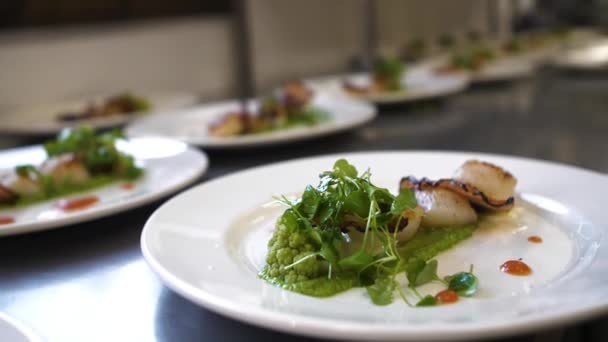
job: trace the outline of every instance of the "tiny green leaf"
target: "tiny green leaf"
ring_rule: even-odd
[[[340,260],[339,262],[339,266],[345,269],[349,269],[358,272],[362,270],[375,260],[373,259],[375,258],[363,250],[358,251],[358,252]]]
[[[415,281],[415,286],[419,286],[430,282],[438,278],[437,274],[437,270],[438,264],[437,260],[433,259],[426,263],[424,267],[418,274]]]
[[[437,305],[437,301],[436,298],[430,295],[427,295],[419,301],[416,305],[418,307],[433,306]]]
[[[345,159],[340,159],[335,162],[334,167],[334,172],[339,175],[348,177],[352,178],[356,178],[358,173],[356,169],[353,165],[349,164]]]
[[[368,293],[374,304],[382,306],[387,305],[392,303],[394,299],[394,292],[396,288],[396,282],[391,278],[387,276],[376,278],[374,285],[365,287]]]
[[[308,219],[312,219],[315,215],[318,209],[320,200],[321,198],[319,193],[316,189],[309,185],[308,185],[305,190],[298,205],[298,210],[304,217]]]
[[[339,259],[340,255],[338,250],[334,244],[333,241],[325,241],[321,246],[321,248],[319,254],[332,265],[336,265]]]
[[[403,213],[406,209],[414,209],[417,205],[415,194],[411,189],[402,189],[399,194],[395,199],[391,207],[391,212],[396,215]]]
[[[408,281],[410,287],[414,287],[416,283],[418,276],[422,271],[425,268],[426,264],[424,260],[417,258],[413,258],[407,263],[405,271],[406,271],[406,274]]]
[[[36,173],[38,172],[36,168],[32,165],[30,164],[26,164],[28,165],[19,165],[15,167],[15,172],[20,176],[27,176],[31,173]]]
[[[345,211],[354,213],[363,218],[367,217],[369,213],[370,201],[368,195],[364,191],[358,190],[349,194],[345,201],[344,206]]]

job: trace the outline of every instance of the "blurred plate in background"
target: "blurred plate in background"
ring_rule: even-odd
[[[370,84],[370,74],[363,73],[330,77],[308,81],[314,89],[321,91],[327,91],[328,94],[338,97],[350,97],[368,101],[379,104],[403,103],[426,100],[448,96],[457,93],[466,89],[470,80],[468,76],[464,74],[459,74],[441,75],[433,72],[431,68],[421,67],[416,67],[409,69],[407,67],[401,83],[404,90],[395,91],[360,93],[354,93],[345,89],[344,85],[346,83],[360,87],[368,87]]]
[[[0,110],[0,115],[2,122],[0,126],[0,133],[16,135],[52,135],[69,126],[88,125],[96,129],[102,129],[120,126],[138,117],[160,112],[166,112],[193,105],[198,102],[198,97],[194,94],[190,93],[150,92],[134,92],[132,94],[146,98],[151,106],[150,112],[119,114],[109,116],[71,121],[61,121],[57,119],[60,114],[69,112],[82,111],[91,103],[100,104],[110,97],[119,93],[103,96],[99,95],[90,97],[29,106],[22,106],[14,108],[4,108]]]
[[[270,145],[314,138],[344,131],[360,126],[376,117],[375,108],[363,102],[346,99],[334,98],[317,91],[310,105],[329,114],[329,120],[314,126],[301,126],[259,133],[236,136],[222,137],[211,136],[208,131],[208,127],[228,113],[240,110],[239,102],[235,100],[196,106],[190,109],[172,113],[168,115],[159,115],[144,117],[131,123],[124,132],[129,136],[162,136],[177,139],[193,145],[209,148],[231,148]],[[253,112],[257,111],[258,101],[249,101],[249,109]]]
[[[57,205],[62,198],[52,199],[43,202],[15,208],[0,208],[0,216],[11,218],[15,223],[1,224],[0,229],[0,236],[13,235],[54,228],[107,216],[141,206],[168,195],[193,182],[205,172],[208,166],[207,156],[203,152],[191,148],[182,142],[159,138],[137,138],[122,142],[118,147],[134,157],[145,170],[141,178],[132,182],[119,181],[88,191],[67,196],[67,198],[84,198],[94,195],[98,201],[95,205],[78,210],[70,211],[61,210]],[[31,146],[0,151],[0,175],[18,165],[29,164],[39,165],[46,158],[46,154],[41,146]]]

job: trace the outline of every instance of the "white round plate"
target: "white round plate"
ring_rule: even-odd
[[[431,99],[448,96],[463,91],[468,87],[470,79],[466,74],[437,74],[430,68],[415,68],[407,69],[401,82],[404,90],[391,92],[364,94],[354,94],[345,90],[344,85],[345,81],[358,86],[368,86],[370,82],[370,77],[368,73],[361,73],[348,75],[329,77],[316,80],[311,80],[312,87],[321,91],[325,91],[336,97],[350,97],[368,101],[379,104],[404,103]]]
[[[316,126],[298,127],[264,133],[253,134],[231,137],[214,137],[208,134],[208,126],[219,119],[228,112],[239,110],[240,106],[239,101],[228,101],[203,105],[167,116],[155,116],[143,118],[130,124],[125,131],[128,136],[152,135],[169,137],[195,145],[208,148],[230,148],[268,145],[302,140],[331,134],[351,129],[372,120],[376,115],[376,109],[366,103],[344,99],[335,99],[322,94],[316,93],[312,101],[313,106],[329,113],[330,120]],[[256,111],[258,102],[252,99],[248,104],[251,111]]]
[[[604,40],[595,42],[584,47],[573,48],[565,52],[553,59],[553,65],[557,67],[568,69],[588,70],[589,71],[602,69],[607,70],[608,68],[608,40]]]
[[[22,323],[5,314],[5,313],[0,312],[0,341],[15,342],[42,342],[43,340],[30,329]]]
[[[198,100],[196,95],[186,93],[134,92],[134,94],[143,96],[149,100],[152,106],[151,111],[146,113],[135,113],[127,115],[118,115],[67,122],[57,121],[57,115],[64,112],[81,110],[91,103],[101,103],[111,95],[103,96],[94,96],[86,98],[61,101],[27,107],[11,108],[2,109],[2,124],[0,128],[0,133],[19,135],[52,135],[57,133],[65,127],[87,125],[97,129],[104,129],[119,126],[131,121],[136,117],[151,115],[157,113],[166,112],[194,105]]]
[[[608,311],[608,247],[604,241],[608,216],[603,199],[608,191],[608,177],[593,172],[549,162],[487,154],[433,152],[378,152],[334,155],[289,161],[255,168],[210,181],[185,192],[167,202],[152,215],[144,227],[141,240],[143,254],[150,266],[170,288],[197,304],[235,319],[290,333],[347,340],[461,340],[515,334],[574,322]],[[468,159],[481,159],[503,166],[518,178],[516,207],[509,215],[484,223],[472,237],[438,256],[440,276],[467,269],[473,263],[481,288],[474,298],[465,299],[455,304],[429,308],[410,308],[399,300],[388,306],[374,306],[363,288],[353,289],[333,297],[321,299],[285,291],[258,278],[257,273],[263,268],[267,241],[272,233],[274,222],[284,209],[272,200],[273,196],[298,194],[309,184],[317,185],[319,172],[330,169],[337,158],[346,158],[361,171],[370,168],[373,182],[395,193],[402,175],[436,178],[451,176],[455,169]],[[522,258],[534,269],[530,277],[515,277],[500,272],[499,267],[505,260]],[[526,238],[537,234],[545,241],[541,244],[531,244]],[[424,293],[437,293],[432,283],[420,289]]]
[[[118,182],[89,191],[68,196],[68,198],[77,198],[89,195],[98,196],[99,202],[90,207],[79,210],[65,212],[56,207],[58,199],[51,200],[28,206],[12,209],[0,208],[0,216],[8,216],[14,219],[14,223],[0,225],[0,236],[13,235],[54,228],[107,216],[144,205],[176,191],[193,182],[206,171],[208,164],[207,156],[202,152],[189,147],[184,143],[168,139],[143,137],[119,142],[118,147],[134,156],[137,162],[144,167],[145,173],[141,178],[133,182]],[[33,146],[0,151],[0,175],[20,164],[31,164],[38,165],[43,161],[46,155],[41,146]],[[133,187],[125,190],[124,183],[133,183]]]

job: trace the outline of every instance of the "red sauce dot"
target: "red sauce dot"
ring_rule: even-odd
[[[517,276],[526,276],[532,274],[532,269],[528,265],[523,262],[519,260],[508,260],[499,267],[502,272]]]
[[[459,298],[458,294],[455,291],[447,289],[437,293],[435,297],[438,302],[442,304],[449,304],[457,302]]]
[[[87,196],[89,197],[84,197],[73,199],[65,200],[61,200],[56,204],[59,208],[65,211],[72,211],[77,210],[84,209],[91,206],[95,204],[99,201],[99,198],[95,196]]]
[[[121,185],[122,189],[127,190],[131,190],[135,188],[135,185],[136,184],[128,182],[130,183],[125,183]]]
[[[529,238],[528,236],[528,241],[532,243],[542,243],[543,241],[541,237],[537,236],[530,236]]]
[[[0,225],[5,224],[11,224],[15,222],[15,219],[13,217],[7,216],[0,216]]]

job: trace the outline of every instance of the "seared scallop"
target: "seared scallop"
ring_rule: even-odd
[[[235,136],[244,133],[247,127],[245,118],[246,114],[242,114],[238,112],[229,112],[218,121],[212,124],[208,128],[210,135],[218,137],[222,137]]]
[[[84,183],[90,179],[90,175],[84,164],[72,154],[67,154],[47,159],[42,165],[40,169],[42,174],[50,176],[54,183],[60,185],[67,184],[76,185]]]
[[[404,212],[402,221],[406,222],[405,226],[399,229],[399,231],[397,234],[397,238],[399,242],[404,242],[409,240],[414,237],[419,228],[421,224],[422,219],[424,215],[424,211],[422,207],[417,207],[413,210],[408,210]]]
[[[469,160],[462,165],[455,173],[454,179],[464,183],[472,185],[484,194],[490,199],[496,201],[505,201],[513,197],[517,181],[515,177],[505,170],[500,167],[493,164],[476,160]]]
[[[6,176],[2,181],[2,185],[18,195],[26,197],[38,194],[42,192],[42,187],[39,179],[36,175],[28,174],[19,174],[15,172]]]
[[[466,198],[449,190],[440,188],[436,188],[425,190],[416,190],[416,198],[419,204],[424,210],[424,215],[421,220],[421,226],[426,227],[438,226],[459,225],[469,224],[477,222],[477,215],[470,203]]]

